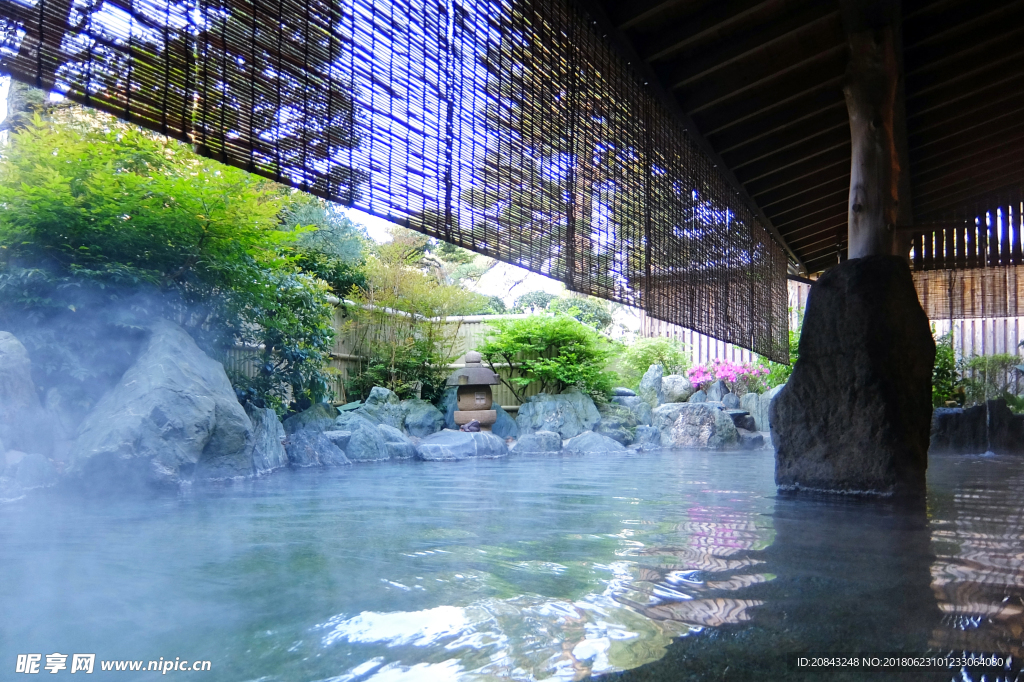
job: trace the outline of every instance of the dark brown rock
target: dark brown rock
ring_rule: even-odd
[[[937,408],[933,411],[929,454],[978,454],[986,452],[988,448],[987,419],[987,412],[984,404],[968,408]]]
[[[811,288],[800,343],[800,357],[787,384],[770,404],[772,438],[776,451],[776,482],[783,490],[886,494],[923,491],[931,417],[931,377],[935,348],[927,318],[920,305],[906,261],[895,256],[873,256],[846,261],[826,272]]]

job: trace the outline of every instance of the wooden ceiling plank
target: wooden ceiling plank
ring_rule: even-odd
[[[996,154],[980,154],[971,155],[955,166],[947,165],[932,172],[926,173],[915,173],[913,177],[913,186],[925,196],[930,193],[966,181],[970,181],[977,177],[977,173],[987,173],[996,168],[1013,170],[1015,167],[1024,168],[1024,146],[1018,145]]]
[[[744,184],[752,196],[758,195],[787,186],[802,187],[815,182],[817,174],[827,171],[831,172],[836,165],[843,165],[848,176],[850,169],[850,151],[847,147],[842,149],[832,151],[811,163],[795,168],[790,169],[790,173]]]
[[[941,168],[959,163],[975,156],[986,155],[1017,144],[1018,151],[1023,151],[1021,143],[1024,139],[1024,118],[1018,114],[1009,118],[1013,123],[1004,127],[985,126],[979,130],[967,131],[959,138],[950,136],[948,145],[931,145],[925,148],[927,153],[919,153],[912,156],[912,168],[917,172],[929,173]]]
[[[944,219],[960,207],[975,203],[1003,189],[1021,191],[1024,187],[1024,171],[1019,173],[1001,174],[982,183],[979,183],[972,187],[952,192],[936,194],[929,200],[915,206],[915,222],[926,222]]]
[[[903,21],[904,52],[911,58],[922,48],[941,42],[962,39],[965,32],[970,32],[981,26],[986,27],[1004,18],[1008,19],[1024,5],[1024,0],[973,0],[969,2],[956,3],[941,14],[937,13]]]
[[[833,206],[840,198],[844,206],[848,198],[849,189],[847,180],[846,186],[839,186],[839,182],[831,191],[821,191],[814,194],[813,198],[794,201],[788,204],[776,205],[770,210],[765,210],[770,214],[774,224],[783,225],[790,215],[805,215],[823,205]]]
[[[698,13],[682,17],[668,25],[659,27],[658,33],[664,38],[651,38],[646,41],[648,48],[639,50],[641,57],[650,62],[665,58],[716,32],[726,31],[730,27],[742,22],[753,14],[769,12],[778,5],[777,0],[719,0],[715,2],[703,3]],[[633,22],[620,28],[634,27],[638,22]]]
[[[908,126],[912,120],[914,129],[918,130],[934,124],[935,119],[944,121],[954,116],[948,113],[951,109],[958,112],[974,107],[988,106],[1003,94],[1018,94],[1024,86],[1024,72],[1011,70],[995,69],[971,78],[969,84],[958,83],[945,88],[938,88],[928,93],[916,97],[914,102],[908,102]]]
[[[762,194],[758,202],[764,209],[808,202],[808,195],[816,196],[820,193],[842,188],[844,192],[849,190],[849,163],[842,162],[834,167],[834,172],[826,172],[819,174],[819,178],[827,178],[820,182],[792,187],[784,187],[779,190]]]
[[[973,173],[968,177],[946,178],[932,182],[922,186],[915,185],[914,197],[920,197],[923,202],[931,202],[938,196],[958,194],[962,192],[971,192],[973,186],[988,186],[991,181],[997,180],[1003,176],[1014,176],[1019,172],[1024,171],[1024,160],[1019,153],[1011,155],[1010,160],[999,164],[993,164],[989,166],[982,172]],[[962,186],[967,183],[967,187]]]
[[[756,93],[751,96],[712,110],[705,115],[698,115],[693,117],[696,124],[709,131],[708,135],[716,135],[729,128],[750,122],[755,122],[759,119],[777,120],[783,115],[795,118],[800,114],[793,114],[794,110],[799,112],[807,101],[813,98],[815,102],[820,102],[822,107],[841,103],[845,106],[841,90],[842,74],[809,88],[803,85],[786,92]]]
[[[787,240],[793,240],[798,245],[803,239],[805,244],[807,239],[821,231],[828,225],[839,226],[845,226],[847,213],[846,202],[843,202],[839,208],[830,213],[825,213],[808,218],[799,222],[792,223],[785,233]]]
[[[611,6],[619,9],[626,8],[630,11],[620,12],[609,12],[609,19],[620,29],[625,30],[643,22],[656,18],[660,15],[680,5],[685,4],[685,0],[635,0],[628,3],[611,3]]]
[[[763,161],[748,167],[741,173],[737,173],[737,178],[746,185],[783,172],[790,168],[822,157],[837,149],[846,150],[850,148],[850,141],[848,135],[844,138],[837,136],[828,147],[823,148],[816,145],[810,149],[800,148],[795,149],[778,157]]]
[[[738,152],[723,157],[735,171],[767,159],[777,158],[782,154],[805,148],[814,148],[831,147],[838,143],[849,141],[849,126],[846,121],[820,130],[808,129],[805,134],[798,135],[801,131],[794,131],[793,139],[775,138],[776,145],[768,145],[774,140],[766,140],[764,144],[757,147],[743,149],[742,154]]]
[[[775,137],[786,139],[798,134],[805,128],[822,129],[846,120],[845,108],[842,103],[833,101],[822,108],[811,111],[801,116],[767,117],[752,120],[757,126],[736,126],[711,139],[723,155],[750,145]]]
[[[1020,72],[1024,59],[1024,41],[1017,40],[1001,43],[1006,49],[996,51],[995,55],[988,51],[965,51],[959,55],[958,59],[948,63],[945,69],[921,72],[915,75],[908,75],[906,79],[906,87],[909,109],[914,109],[911,102],[934,90],[955,87],[955,84],[963,83],[968,88],[976,87],[977,78],[992,77],[993,72],[999,75],[1008,75]]]
[[[976,135],[987,134],[986,131],[1002,129],[1011,126],[1013,121],[1020,117],[1020,110],[1024,108],[1024,91],[1015,93],[991,105],[964,112],[963,116],[956,116],[925,130],[915,129],[910,147],[912,155],[930,154],[930,148],[941,147],[950,140],[955,143],[966,135]]]

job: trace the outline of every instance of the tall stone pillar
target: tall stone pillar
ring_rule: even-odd
[[[770,405],[773,444],[776,450],[776,482],[781,490],[876,494],[911,494],[923,490],[931,416],[931,375],[936,351],[928,320],[920,305],[906,261],[898,256],[869,256],[843,262],[829,270],[811,286],[800,341],[800,355],[790,379]]]

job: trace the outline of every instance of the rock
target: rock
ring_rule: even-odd
[[[691,395],[687,402],[692,403],[702,403],[707,402],[707,396],[706,392],[702,390],[698,390]]]
[[[933,409],[930,437],[929,454],[980,454],[988,451],[987,409],[985,405],[978,405],[967,409],[957,408],[937,408]]]
[[[527,434],[520,437],[512,449],[512,454],[548,454],[561,452],[562,448],[562,438],[556,433],[548,431],[539,431],[532,434]]]
[[[104,395],[82,423],[72,449],[68,475],[92,485],[102,482],[120,487],[137,487],[143,484],[167,486],[202,478],[229,478],[253,475],[252,447],[254,442],[251,422],[238,401],[222,366],[202,352],[182,328],[166,320],[156,320],[149,329],[149,337],[135,362],[124,374],[116,386]]]
[[[724,381],[725,380],[717,380],[711,384],[707,391],[707,401],[719,402],[722,401],[725,395],[729,393],[729,390]]]
[[[760,408],[760,397],[758,393],[749,392],[741,396],[739,402],[739,409],[746,411],[755,419],[755,424],[757,421],[757,414]],[[760,430],[759,428],[755,430]]]
[[[756,425],[752,416],[747,411],[736,409],[726,409],[725,412],[732,420],[735,426],[740,429],[745,429],[749,431],[757,431]]]
[[[423,439],[417,448],[417,458],[427,461],[458,461],[478,457],[489,458],[502,457],[508,455],[508,449],[503,439],[489,432],[480,432],[470,433],[446,429]]]
[[[12,483],[18,493],[34,489],[50,487],[56,484],[58,480],[58,473],[49,459],[38,453],[24,453],[15,450],[16,456],[13,464],[8,467],[4,474]]]
[[[445,418],[443,413],[427,401],[416,399],[411,399],[402,402],[404,414],[404,429],[410,435],[416,437],[424,437],[437,432],[445,427]]]
[[[649,405],[652,409],[665,402],[663,391],[662,379],[664,371],[662,365],[651,365],[641,379],[637,393],[640,398]]]
[[[330,404],[324,403],[318,403],[299,413],[285,419],[283,425],[286,434],[291,434],[300,430],[309,430],[324,431],[333,429],[335,420],[338,414],[338,410]]]
[[[283,442],[286,436],[283,426],[273,409],[249,407],[246,411],[252,425],[253,439],[252,459],[254,472],[258,475],[266,474],[276,469],[288,466],[289,460]]]
[[[799,359],[787,384],[770,403],[770,422],[776,454],[776,482],[781,489],[882,494],[919,493],[924,490],[931,415],[931,378],[935,348],[928,320],[922,311],[906,259],[896,256],[872,256],[848,260],[827,270],[811,287],[802,330]]]
[[[628,408],[633,415],[639,425],[651,425],[651,407],[639,397],[620,397],[616,396],[611,398],[611,403]]]
[[[412,441],[400,430],[394,427],[382,424],[377,427],[384,439],[387,452],[390,458],[401,459],[407,459],[415,457],[416,453],[416,447]]]
[[[352,435],[351,431],[335,429],[334,430],[324,431],[323,433],[326,438],[340,450],[345,452],[348,447]]]
[[[27,350],[15,336],[7,332],[0,332],[0,438],[10,447],[21,451],[40,452],[50,455],[53,445],[53,428],[42,409],[37,391],[31,376],[31,364]]]
[[[644,425],[639,425],[636,430],[633,444],[638,445],[642,450],[657,449],[661,447],[661,433],[656,427]]]
[[[662,379],[663,402],[667,403],[686,402],[694,392],[694,387],[687,377],[680,375],[668,375]]]
[[[634,391],[628,388],[624,387],[616,387],[612,389],[612,396],[632,397],[637,395]]]
[[[740,409],[740,399],[736,394],[732,393],[728,393],[723,396],[722,401],[723,404],[726,409]]]
[[[988,436],[989,450],[997,454],[1021,454],[1024,450],[1024,415],[1013,414],[1003,399],[988,400],[985,405],[988,416]]]
[[[454,420],[454,412],[457,411],[457,387],[451,387],[446,389],[438,405],[438,409],[444,415],[444,428],[451,430],[458,430],[458,426]]]
[[[406,408],[395,393],[385,388],[377,386],[372,388],[370,393],[363,405],[352,411],[367,419],[375,424],[385,424],[400,429],[404,428],[406,416]]]
[[[69,457],[72,446],[80,424],[86,413],[67,402],[58,388],[50,388],[46,393],[43,403],[43,408],[46,426],[52,429],[53,448],[51,453],[54,459],[62,461]]]
[[[564,451],[573,454],[589,454],[625,451],[625,447],[621,443],[606,436],[593,432],[585,432],[568,440],[564,445]]]
[[[737,444],[738,434],[735,426],[728,414],[707,403],[696,403],[688,402],[665,404],[654,410],[653,425],[660,430],[662,446],[692,449],[721,449]]]
[[[520,434],[528,434],[543,430],[556,432],[564,439],[573,437],[591,429],[597,424],[601,417],[592,399],[588,396],[574,389],[570,389],[565,392],[555,395],[542,393],[531,397],[520,407],[516,421]]]
[[[612,403],[601,405],[598,409],[602,417],[593,430],[597,433],[607,436],[624,445],[633,443],[635,430],[638,425],[638,420],[629,408]],[[649,408],[646,403],[640,402],[644,406]]]
[[[330,439],[325,432],[309,429],[303,429],[290,434],[285,441],[285,446],[290,464],[296,467],[338,466],[351,464],[350,459]]]
[[[755,417],[755,421],[757,422],[759,431],[769,431],[771,423],[770,410],[771,403],[783,388],[784,384],[771,389],[760,395],[759,400],[759,410]]]
[[[516,420],[509,415],[501,406],[496,403],[492,405],[492,409],[497,413],[497,417],[496,421],[492,427],[492,433],[504,439],[511,438],[518,438],[519,434],[519,429]]]
[[[335,421],[335,429],[351,432],[345,451],[350,460],[354,462],[379,461],[390,459],[390,451],[378,424],[366,418],[361,412],[358,410],[340,414]]]
[[[764,438],[761,433],[755,432],[742,428],[738,428],[738,440],[740,448],[746,450],[752,450],[761,449],[764,445]]]

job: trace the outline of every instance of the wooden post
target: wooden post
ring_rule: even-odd
[[[896,236],[894,226],[907,223],[910,217],[909,190],[900,73],[899,5],[895,2],[871,0],[847,0],[842,4],[850,51],[844,90],[850,122],[852,147],[851,180],[848,210],[848,258],[856,258],[873,255],[909,255],[909,236]]]

